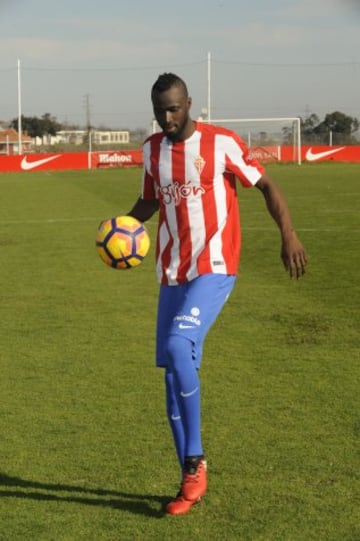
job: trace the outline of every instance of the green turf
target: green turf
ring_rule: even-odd
[[[209,464],[209,491],[204,501],[185,517],[164,517],[161,506],[178,490],[179,473],[164,412],[162,372],[153,367],[157,289],[152,252],[141,266],[131,271],[116,271],[105,266],[96,254],[94,241],[97,225],[102,219],[126,212],[138,194],[140,170],[122,170],[13,174],[0,174],[0,274],[1,278],[0,331],[0,450],[0,541],[184,540],[349,541],[360,540],[359,243],[359,165],[330,163],[298,166],[269,166],[269,170],[287,196],[295,223],[309,254],[309,270],[302,281],[290,281],[281,265],[279,235],[257,190],[240,190],[244,245],[238,285],[207,339],[202,372],[203,406],[203,438]],[[155,220],[149,223],[150,236],[155,239]]]

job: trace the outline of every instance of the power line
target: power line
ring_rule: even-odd
[[[341,67],[360,67],[360,61],[324,62],[283,62],[260,62],[236,61],[217,59],[212,59],[212,64],[233,65],[251,67],[293,68],[294,69],[298,68]],[[102,67],[93,66],[87,67],[77,66],[79,67],[63,67],[49,66],[45,67],[33,66],[27,66],[22,64],[22,71],[39,71],[47,72],[51,71],[84,72],[106,72],[139,71],[160,69],[164,69],[164,65],[130,66]],[[205,59],[193,62],[187,62],[171,65],[171,69],[174,68],[201,65],[205,65],[208,60]],[[15,67],[11,68],[0,68],[1,73],[16,71]]]
[[[263,62],[259,63],[255,62],[229,61],[223,61],[213,60],[213,63],[221,64],[234,65],[246,66],[251,67],[272,67],[299,68],[308,67],[312,68],[327,67],[342,67],[340,66],[349,67],[360,66],[360,62],[349,61],[343,62],[321,63],[277,63],[269,62],[267,63]]]
[[[129,66],[117,67],[43,67],[23,66],[23,70],[30,71],[59,71],[82,72],[113,72],[130,71],[134,71],[155,70],[164,69],[164,65],[158,65],[156,66],[135,66],[127,67]],[[178,64],[174,64],[170,67],[174,68],[190,66],[194,66],[204,64],[204,61],[200,61],[196,62]],[[168,70],[168,64],[166,68]]]

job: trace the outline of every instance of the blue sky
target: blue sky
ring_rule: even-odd
[[[360,119],[360,2],[356,0],[185,0],[175,3],[162,0],[105,0],[98,2],[79,0],[56,2],[52,0],[0,0],[0,35],[3,53],[0,60],[1,93],[0,121],[17,117],[17,59],[21,60],[21,99],[23,115],[40,115],[48,111],[60,120],[84,125],[86,121],[86,95],[90,105],[91,124],[122,128],[147,128],[151,122],[150,88],[159,73],[173,70],[187,81],[193,100],[193,116],[197,117],[208,102],[208,69],[207,54],[211,52],[211,118],[294,116],[316,113],[321,119],[326,113],[338,110]]]

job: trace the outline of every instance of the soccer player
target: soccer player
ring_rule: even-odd
[[[263,194],[269,212],[279,228],[281,235],[281,259],[291,277],[299,278],[304,274],[307,261],[305,251],[295,232],[287,204],[280,190],[257,161],[250,158],[247,147],[237,134],[227,129],[194,121],[190,117],[191,100],[185,82],[175,74],[165,73],[158,77],[152,88],[151,97],[155,117],[163,132],[151,135],[144,143],[142,193],[129,214],[143,223],[159,210],[156,256],[156,267],[160,285],[157,322],[156,365],[165,368],[166,409],[181,470],[181,490],[167,506],[167,514],[186,514],[205,493],[207,488],[206,462],[201,437],[201,414],[199,368],[201,364],[204,339],[234,287],[240,257],[241,237],[236,187],[236,177],[244,187],[256,186]]]

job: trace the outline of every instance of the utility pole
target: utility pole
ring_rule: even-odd
[[[86,124],[86,133],[85,140],[87,143],[89,148],[89,152],[91,152],[92,148],[92,136],[91,115],[90,96],[91,95],[87,94],[84,96],[85,102]]]
[[[208,58],[207,67],[208,71],[207,76],[208,89],[207,104],[207,119],[209,123],[211,120],[211,70],[211,54],[212,53],[208,52]]]
[[[18,154],[21,155],[23,154],[22,143],[22,108],[21,87],[21,62],[18,58],[17,65],[18,89]]]
[[[87,94],[85,96],[85,100],[86,122],[86,138],[88,146],[88,168],[91,169],[91,164],[92,142],[92,134],[91,117],[90,96],[91,95]]]
[[[86,120],[86,129],[88,133],[90,132],[91,128],[91,113],[90,100],[90,96],[91,95],[87,94],[84,96],[85,102]]]

